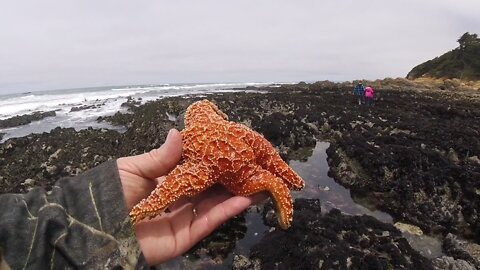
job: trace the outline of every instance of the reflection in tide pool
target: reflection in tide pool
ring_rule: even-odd
[[[375,210],[371,210],[355,202],[352,198],[349,190],[340,185],[332,178],[328,176],[329,167],[327,161],[326,149],[329,147],[329,143],[323,142],[318,142],[311,157],[305,162],[291,161],[290,166],[303,178],[306,183],[305,188],[301,191],[292,193],[294,198],[300,198],[321,199],[322,211],[326,212],[333,208],[337,208],[346,214],[355,215],[360,215],[365,214],[374,217],[383,222],[393,223],[393,219],[389,214]]]
[[[293,198],[309,198],[320,199],[323,213],[333,208],[336,208],[349,215],[367,215],[372,216],[385,223],[393,223],[392,216],[384,212],[374,209],[371,201],[367,198],[353,198],[349,190],[340,185],[332,178],[328,176],[329,167],[327,161],[327,156],[326,151],[330,144],[325,142],[317,142],[316,146],[312,154],[306,162],[293,161],[289,164],[306,182],[305,188],[301,191],[293,192]],[[443,255],[441,248],[441,243],[439,239],[425,235],[417,235],[406,232],[402,234],[408,241],[412,247],[424,256],[428,258],[435,258]]]
[[[292,191],[292,197],[299,198],[320,199],[322,206],[322,211],[325,213],[331,209],[336,208],[349,215],[367,215],[372,216],[381,221],[387,223],[393,223],[393,218],[387,213],[363,206],[357,202],[368,201],[360,197],[353,200],[349,190],[340,185],[332,178],[328,176],[329,167],[327,161],[326,149],[329,147],[329,143],[323,142],[318,142],[312,151],[303,151],[303,153],[308,153],[309,157],[299,157],[299,159],[307,161],[292,161],[288,164],[305,180],[306,184],[304,189],[300,191]],[[248,257],[250,250],[264,235],[270,228],[263,224],[261,213],[253,207],[240,219],[242,223],[239,227],[246,228],[246,231],[234,232],[234,237],[226,237],[225,243],[230,239],[240,239],[231,241],[236,241],[235,246],[225,251],[228,253],[220,257],[213,258],[207,255],[198,256],[186,255],[169,262],[158,267],[160,269],[231,269],[234,255],[244,255]],[[441,243],[438,239],[424,235],[420,236],[407,233],[402,233],[413,248],[420,252],[424,257],[434,258],[443,255],[441,249]],[[208,244],[206,249],[215,248],[222,245],[221,241],[212,244]],[[229,225],[227,229],[234,229],[239,224],[231,226]],[[210,238],[205,241],[210,241]]]

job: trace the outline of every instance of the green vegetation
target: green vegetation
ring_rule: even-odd
[[[408,73],[407,78],[410,79],[415,79],[421,77],[443,78],[447,78],[451,79],[456,78],[463,80],[480,80],[480,40],[477,35],[466,32],[457,40],[459,43],[459,47],[440,56],[419,65],[415,67]]]

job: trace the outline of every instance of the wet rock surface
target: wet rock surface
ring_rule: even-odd
[[[460,239],[456,236],[452,234],[448,234],[445,239],[443,243],[443,248],[446,254],[455,258],[457,258],[465,261],[476,267],[476,269],[480,269],[480,245],[475,243],[471,243],[467,241]]]
[[[47,117],[51,117],[56,115],[55,111],[48,111],[46,112],[35,112],[30,114],[26,114],[12,117],[7,119],[1,120],[0,121],[0,128],[6,128],[19,126],[28,124],[34,121],[38,121],[42,119]]]
[[[70,112],[83,111],[81,110],[95,109],[100,107],[104,105],[105,104],[94,104],[92,105],[87,105],[75,106],[70,109]]]
[[[480,241],[479,220],[480,199],[477,193],[480,186],[480,167],[469,159],[480,150],[479,132],[480,128],[478,99],[473,101],[458,99],[453,96],[444,96],[434,93],[401,92],[397,93],[381,92],[381,101],[372,108],[357,108],[358,117],[340,117],[334,124],[340,135],[335,138],[335,143],[328,151],[332,173],[339,182],[347,186],[357,193],[366,194],[374,198],[379,208],[388,212],[400,219],[418,226],[427,233],[455,233]]]
[[[132,97],[128,97],[126,102],[122,103],[121,106],[122,107],[130,108],[139,106],[140,104],[141,106],[141,100],[143,99],[139,98],[138,100],[133,99]]]
[[[327,213],[322,215],[319,200],[307,199],[296,199],[294,206],[294,215],[292,227],[287,230],[276,229],[266,234],[260,242],[253,247],[251,253],[251,259],[260,261],[261,269],[434,269],[430,261],[412,249],[400,232],[393,225],[383,223],[370,216],[352,216],[344,215],[338,210],[334,209]],[[266,214],[267,224],[273,224],[275,220],[269,220],[271,215]],[[264,209],[266,213],[273,211],[271,204]]]
[[[443,256],[442,257],[434,259],[433,264],[437,269],[441,270],[445,269],[452,270],[475,270],[479,268],[477,268],[471,264],[461,259],[454,259],[453,257]]]
[[[32,134],[25,137],[10,139],[0,145],[0,193],[19,193],[28,191],[32,186],[40,186],[49,190],[56,180],[63,176],[76,175],[86,170],[118,156],[118,151],[116,150],[119,145],[119,133],[107,129],[97,130],[90,129],[77,132],[72,128],[56,128],[49,133],[37,134]]]
[[[328,150],[330,173],[339,183],[351,189],[354,195],[366,196],[379,208],[393,215],[396,220],[417,226],[425,233],[446,237],[448,233],[461,237],[469,243],[480,243],[480,133],[480,95],[476,92],[447,91],[416,89],[414,84],[402,81],[384,82],[376,92],[376,102],[373,106],[357,105],[349,83],[336,84],[327,81],[313,84],[288,85],[277,88],[256,88],[251,90],[267,90],[271,93],[226,93],[209,95],[208,99],[213,100],[232,120],[246,125],[261,133],[272,142],[285,160],[294,159],[302,149],[314,146],[317,139],[327,140],[332,144]],[[77,174],[106,160],[128,155],[140,154],[160,146],[170,128],[182,128],[181,116],[186,107],[201,97],[188,96],[167,98],[137,106],[130,106],[128,112],[98,119],[127,127],[127,131],[121,134],[107,130],[91,130],[56,129],[49,133],[9,139],[0,145],[0,192],[24,192],[33,186],[49,187],[61,176]],[[338,261],[339,265],[377,265],[381,270],[384,265],[414,265],[412,260],[407,264],[402,260],[410,251],[396,235],[390,225],[381,225],[390,233],[389,237],[370,232],[375,239],[387,239],[386,247],[395,242],[399,246],[384,250],[385,256],[367,256],[359,247],[356,260]],[[344,216],[333,212],[317,218],[318,228],[341,220],[351,230],[380,227],[365,218]],[[455,252],[445,253],[449,256],[438,260],[434,264],[461,265],[465,263],[473,267],[477,262],[457,250],[468,250],[467,245],[455,245]],[[336,267],[332,258],[350,258],[341,251],[335,254],[333,239],[323,252],[330,255],[322,263]],[[264,256],[259,249],[248,258],[237,257],[237,261],[251,260],[255,267]],[[223,259],[220,255],[211,253],[209,245],[200,248],[198,253]],[[364,248],[377,255],[379,245],[373,244]],[[317,240],[324,244],[328,235],[321,234]],[[306,214],[294,217],[294,221],[308,218]],[[238,237],[225,237],[226,241],[235,242]],[[281,239],[281,232],[273,231],[275,237]],[[359,222],[367,226],[359,228],[353,226]],[[315,211],[299,210],[313,216]]]

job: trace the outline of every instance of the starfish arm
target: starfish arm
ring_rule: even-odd
[[[204,190],[214,184],[209,169],[203,165],[189,162],[177,166],[177,167],[167,176],[163,182],[159,183],[149,196],[141,201],[131,209],[130,216],[134,225],[147,217],[151,218],[162,214],[169,205],[177,200],[182,196],[192,196]]]
[[[288,229],[292,220],[293,214],[292,198],[290,195],[289,190],[283,181],[268,171],[258,168],[258,170],[249,178],[241,182],[231,183],[226,184],[225,187],[234,194],[242,196],[248,196],[258,192],[268,191],[277,209],[277,217],[279,224],[282,229]]]
[[[270,172],[276,176],[282,179],[289,189],[297,190],[301,190],[304,186],[304,182],[301,177],[290,168],[287,163],[286,164],[277,152],[276,152],[271,143],[267,140],[259,133],[250,131],[247,134],[245,138],[245,142],[254,150],[257,162],[262,168]]]

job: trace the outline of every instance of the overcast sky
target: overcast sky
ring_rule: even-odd
[[[480,0],[404,0],[400,1],[370,0],[366,1],[352,0],[309,1],[255,0],[230,1],[222,0],[184,1],[180,0],[100,1],[46,0],[38,1],[3,0],[0,11],[0,93],[109,85],[188,82],[279,82],[296,81],[372,79],[388,77],[404,77],[412,67],[457,47],[457,39],[465,32],[480,33]]]

